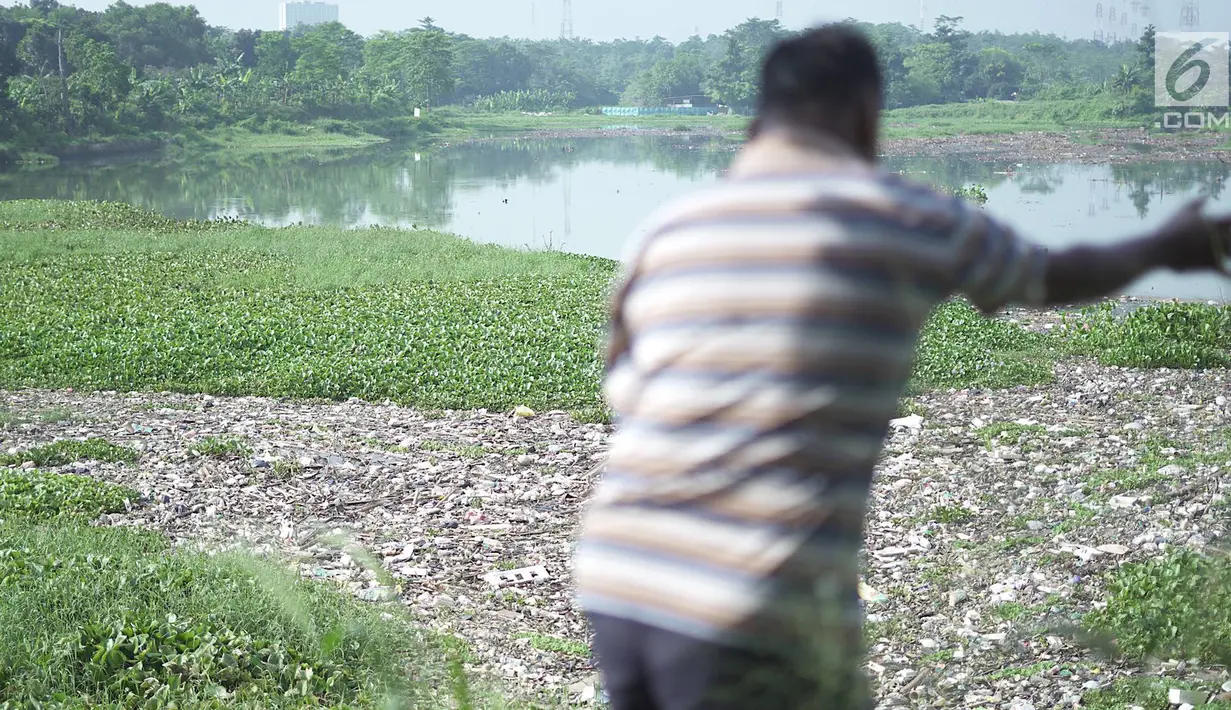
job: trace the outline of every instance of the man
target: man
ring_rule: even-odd
[[[874,50],[862,35],[847,25],[829,25],[777,45],[763,67],[759,113],[750,138],[722,183],[664,208],[651,222],[633,254],[614,304],[604,391],[618,419],[606,471],[586,517],[575,561],[579,598],[593,625],[596,656],[614,710],[862,708],[872,706],[862,669],[861,614],[857,597],[858,558],[869,487],[888,427],[911,371],[918,332],[932,308],[952,295],[963,295],[989,315],[1012,303],[1040,307],[1109,295],[1155,267],[1186,271],[1215,267],[1215,240],[1227,240],[1231,219],[1205,220],[1196,201],[1154,234],[1112,246],[1075,248],[1050,254],[961,200],[943,196],[880,171],[875,164],[882,83]]]

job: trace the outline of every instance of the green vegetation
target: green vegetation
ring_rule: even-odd
[[[1088,692],[1083,696],[1081,706],[1093,710],[1121,710],[1135,706],[1150,708],[1161,708],[1169,705],[1168,694],[1170,689],[1201,690],[1207,693],[1217,690],[1217,684],[1211,683],[1204,686],[1173,678],[1140,677],[1117,679],[1109,686]],[[1212,710],[1225,710],[1231,707],[1231,702],[1223,701],[1212,701],[1200,706]]]
[[[201,440],[192,446],[190,451],[198,456],[222,459],[230,459],[243,458],[252,452],[249,448],[241,439],[229,437],[210,437]]]
[[[423,140],[444,127],[433,118],[440,106],[491,117],[552,113],[595,113],[603,105],[661,106],[685,98],[715,114],[744,110],[754,102],[760,62],[771,44],[792,34],[777,21],[750,19],[724,33],[673,44],[661,39],[612,41],[478,39],[445,30],[426,17],[416,29],[363,37],[335,22],[278,33],[208,26],[193,6],[114,4],[101,13],[44,0],[0,9],[0,164],[35,158],[32,152],[71,153],[75,143],[106,143],[123,150],[127,141],[174,136],[249,149],[306,145],[353,145],[374,139]],[[888,135],[1007,131],[1087,125],[1151,125],[1152,27],[1136,42],[1105,43],[1028,34],[972,33],[961,29],[962,18],[941,15],[930,33],[898,23],[859,24],[878,47],[884,69],[887,109],[920,108],[889,118]],[[531,118],[476,119],[474,128],[482,132],[499,123]],[[688,118],[668,117],[668,128],[693,125]],[[972,102],[976,108],[953,111],[947,105]],[[428,110],[426,117],[413,118],[415,107]]]
[[[1142,368],[1172,367],[1177,368],[1228,367],[1231,363],[1231,308],[1211,308],[1202,304],[1173,303],[1165,306],[1140,308],[1123,317],[1115,316],[1113,303],[1085,308],[1077,318],[1066,318],[1066,327],[1072,331],[1067,343],[1071,352],[1095,356],[1104,364]]]
[[[589,648],[584,644],[574,641],[544,634],[529,633],[517,635],[517,638],[523,638],[528,640],[530,646],[538,650],[583,658],[588,658],[590,654]]]
[[[57,519],[67,516],[90,520],[104,513],[124,511],[126,502],[134,502],[140,497],[135,492],[89,478],[73,475],[48,473],[37,470],[17,470],[0,467],[0,514],[5,520],[16,518],[27,521]]]
[[[429,407],[510,409],[514,406],[584,408],[598,405],[596,353],[604,325],[607,286],[615,266],[603,260],[560,254],[517,252],[431,232],[378,229],[355,232],[309,228],[267,229],[223,223],[178,223],[122,206],[16,202],[0,206],[2,254],[0,308],[19,315],[0,329],[0,387],[21,387],[40,382],[52,386],[337,398],[393,399]]]
[[[1085,619],[1092,629],[1112,634],[1120,652],[1137,659],[1150,655],[1163,658],[1199,659],[1204,662],[1225,665],[1231,662],[1231,564],[1224,556],[1208,557],[1186,550],[1173,553],[1165,557],[1126,565],[1115,571],[1108,585],[1109,596],[1107,608],[1088,614]]]
[[[441,661],[458,657],[456,642],[419,632],[398,608],[367,607],[319,583],[305,581],[238,553],[213,556],[171,550],[161,535],[125,528],[98,528],[87,525],[98,513],[120,511],[135,494],[112,485],[78,477],[31,471],[0,470],[0,629],[0,702],[7,707],[83,708],[110,705],[129,707],[381,707],[389,699],[424,707],[449,707],[448,690],[453,686],[471,694],[465,678]],[[417,683],[406,682],[408,665],[413,664]]]
[[[954,301],[943,305],[934,312],[921,336],[912,390],[958,387],[994,388],[1045,383],[1053,378],[1046,336],[1033,333],[1007,321],[986,319],[972,306],[964,301]]]
[[[976,515],[970,510],[962,506],[954,505],[942,505],[933,509],[927,517],[930,520],[941,523],[950,524],[958,524],[972,520]]]
[[[1013,422],[996,422],[980,428],[977,433],[984,441],[988,449],[992,450],[996,444],[1021,444],[1034,435],[1046,434],[1046,427],[1039,425],[1026,425]]]
[[[424,230],[304,228],[271,229],[234,222],[180,222],[120,204],[20,201],[0,204],[0,310],[17,315],[0,326],[0,387],[65,387],[379,400],[387,398],[432,409],[566,408],[588,422],[609,417],[599,395],[599,357],[614,262],[562,253],[512,250]],[[1229,308],[1162,303],[1135,311],[1130,325],[1110,317],[1091,319],[1088,326],[1035,334],[1005,320],[987,319],[962,300],[937,308],[922,333],[911,391],[953,387],[998,388],[1049,382],[1054,360],[1098,344],[1137,353],[1141,365],[1221,365],[1214,354]],[[993,424],[987,439],[1039,434]],[[1177,358],[1175,352],[1203,353],[1203,357]]]
[[[322,583],[304,581],[290,571],[238,552],[215,555],[174,550],[161,534],[130,528],[96,527],[89,524],[101,514],[122,512],[140,503],[137,492],[87,477],[5,467],[0,461],[0,685],[0,703],[5,707],[152,707],[249,708],[508,707],[485,687],[472,687],[459,662],[473,660],[457,639],[425,633],[400,607],[365,605]],[[94,439],[69,446],[50,445],[24,455],[54,466],[88,453],[93,458],[129,461],[129,450]],[[205,449],[233,449],[228,445],[205,445]]]
[[[140,458],[140,452],[127,447],[114,445],[103,439],[93,438],[82,441],[63,440],[39,446],[12,454],[0,454],[0,466],[16,466],[26,462],[32,462],[38,467],[61,466],[78,461],[91,460],[102,462],[134,463]]]

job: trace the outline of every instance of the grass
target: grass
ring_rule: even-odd
[[[273,151],[361,148],[385,142],[384,138],[364,133],[353,135],[326,131],[307,124],[294,133],[278,132],[257,132],[237,127],[220,128],[203,133],[198,144],[212,149],[238,153],[249,153]]]
[[[975,515],[972,511],[967,508],[956,505],[942,505],[932,509],[930,513],[926,516],[928,520],[948,524],[959,524],[974,519]]]
[[[1062,100],[984,101],[956,104],[931,105],[889,110],[882,115],[884,138],[916,138],[976,134],[1010,134],[1035,131],[1063,132],[1075,129],[1120,128],[1139,128],[1144,124],[1140,118],[1116,118],[1106,113],[1111,104],[1083,99]]]
[[[590,650],[585,644],[575,641],[537,633],[518,634],[516,638],[527,639],[530,646],[538,650],[582,658],[589,658]]]
[[[983,440],[988,450],[993,450],[997,444],[1005,445],[1009,444],[1022,445],[1030,439],[1047,433],[1047,429],[1042,425],[1029,425],[1012,422],[996,422],[980,428],[976,432]]]
[[[76,413],[69,409],[62,407],[55,407],[35,412],[19,412],[0,406],[0,429],[10,428],[16,426],[35,422],[48,423],[57,423],[70,421],[79,417]]]
[[[747,129],[751,119],[745,116],[668,116],[614,117],[581,112],[562,112],[544,116],[515,113],[492,113],[470,112],[450,108],[438,111],[435,117],[445,125],[438,137],[443,140],[459,140],[521,133],[593,129],[597,130],[620,126],[683,132],[697,129],[724,132],[741,132]]]
[[[341,594],[325,583],[306,581],[277,565],[242,553],[210,555],[174,550],[160,534],[132,528],[93,527],[88,522],[102,513],[123,511],[137,496],[132,491],[93,479],[41,471],[0,469],[0,705],[7,707],[381,708],[388,707],[512,707],[486,686],[472,684],[461,668],[474,657],[459,639],[422,631],[399,605],[367,605]]]
[[[1026,132],[1068,132],[1078,129],[1136,128],[1143,126],[1143,118],[1121,118],[1114,115],[1115,101],[1082,99],[1058,99],[1054,100],[990,101],[922,106],[889,110],[882,114],[883,137],[888,139],[905,138],[925,138],[977,134],[1012,134]],[[745,116],[678,116],[610,117],[577,111],[568,111],[542,116],[514,113],[479,113],[447,108],[436,112],[435,116],[445,127],[438,137],[453,140],[531,132],[610,128],[614,125],[679,132],[699,129],[732,133],[745,131],[751,119]]]

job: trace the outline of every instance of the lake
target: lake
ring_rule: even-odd
[[[517,247],[550,248],[615,258],[646,214],[670,199],[718,179],[733,156],[729,141],[682,134],[612,138],[507,140],[456,146],[421,154],[388,145],[358,152],[285,155],[209,156],[193,160],[143,159],[66,164],[52,168],[0,174],[0,199],[31,198],[94,199],[125,201],[180,218],[238,217],[265,224],[391,225],[446,230],[477,240]],[[1202,193],[1210,194],[1212,210],[1231,211],[1231,199],[1223,191],[1231,166],[1219,162],[1157,163],[1105,166],[1069,165],[995,165],[958,158],[898,158],[885,160],[886,167],[939,186],[983,184],[989,196],[987,210],[1047,246],[1107,242],[1139,234],[1167,219],[1185,200]],[[1231,300],[1231,280],[1160,273],[1144,278],[1125,290],[1128,295],[1190,299]]]

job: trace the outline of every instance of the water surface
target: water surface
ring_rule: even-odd
[[[521,139],[458,146],[421,154],[388,145],[350,154],[310,154],[82,163],[0,175],[0,199],[28,197],[119,200],[182,218],[238,217],[274,226],[298,223],[348,226],[381,225],[442,229],[475,239],[517,247],[550,248],[616,258],[645,215],[668,200],[719,179],[734,154],[725,140],[683,135],[559,140]],[[1166,219],[1186,200],[1199,194],[1210,194],[1212,211],[1231,211],[1231,200],[1223,189],[1231,167],[1218,161],[1107,166],[991,163],[955,158],[888,158],[885,166],[938,186],[984,184],[990,198],[986,209],[1031,238],[1052,247],[1081,243],[1107,243],[1142,233]],[[1231,281],[1217,277],[1155,273],[1125,289],[1131,296],[1231,300]]]

